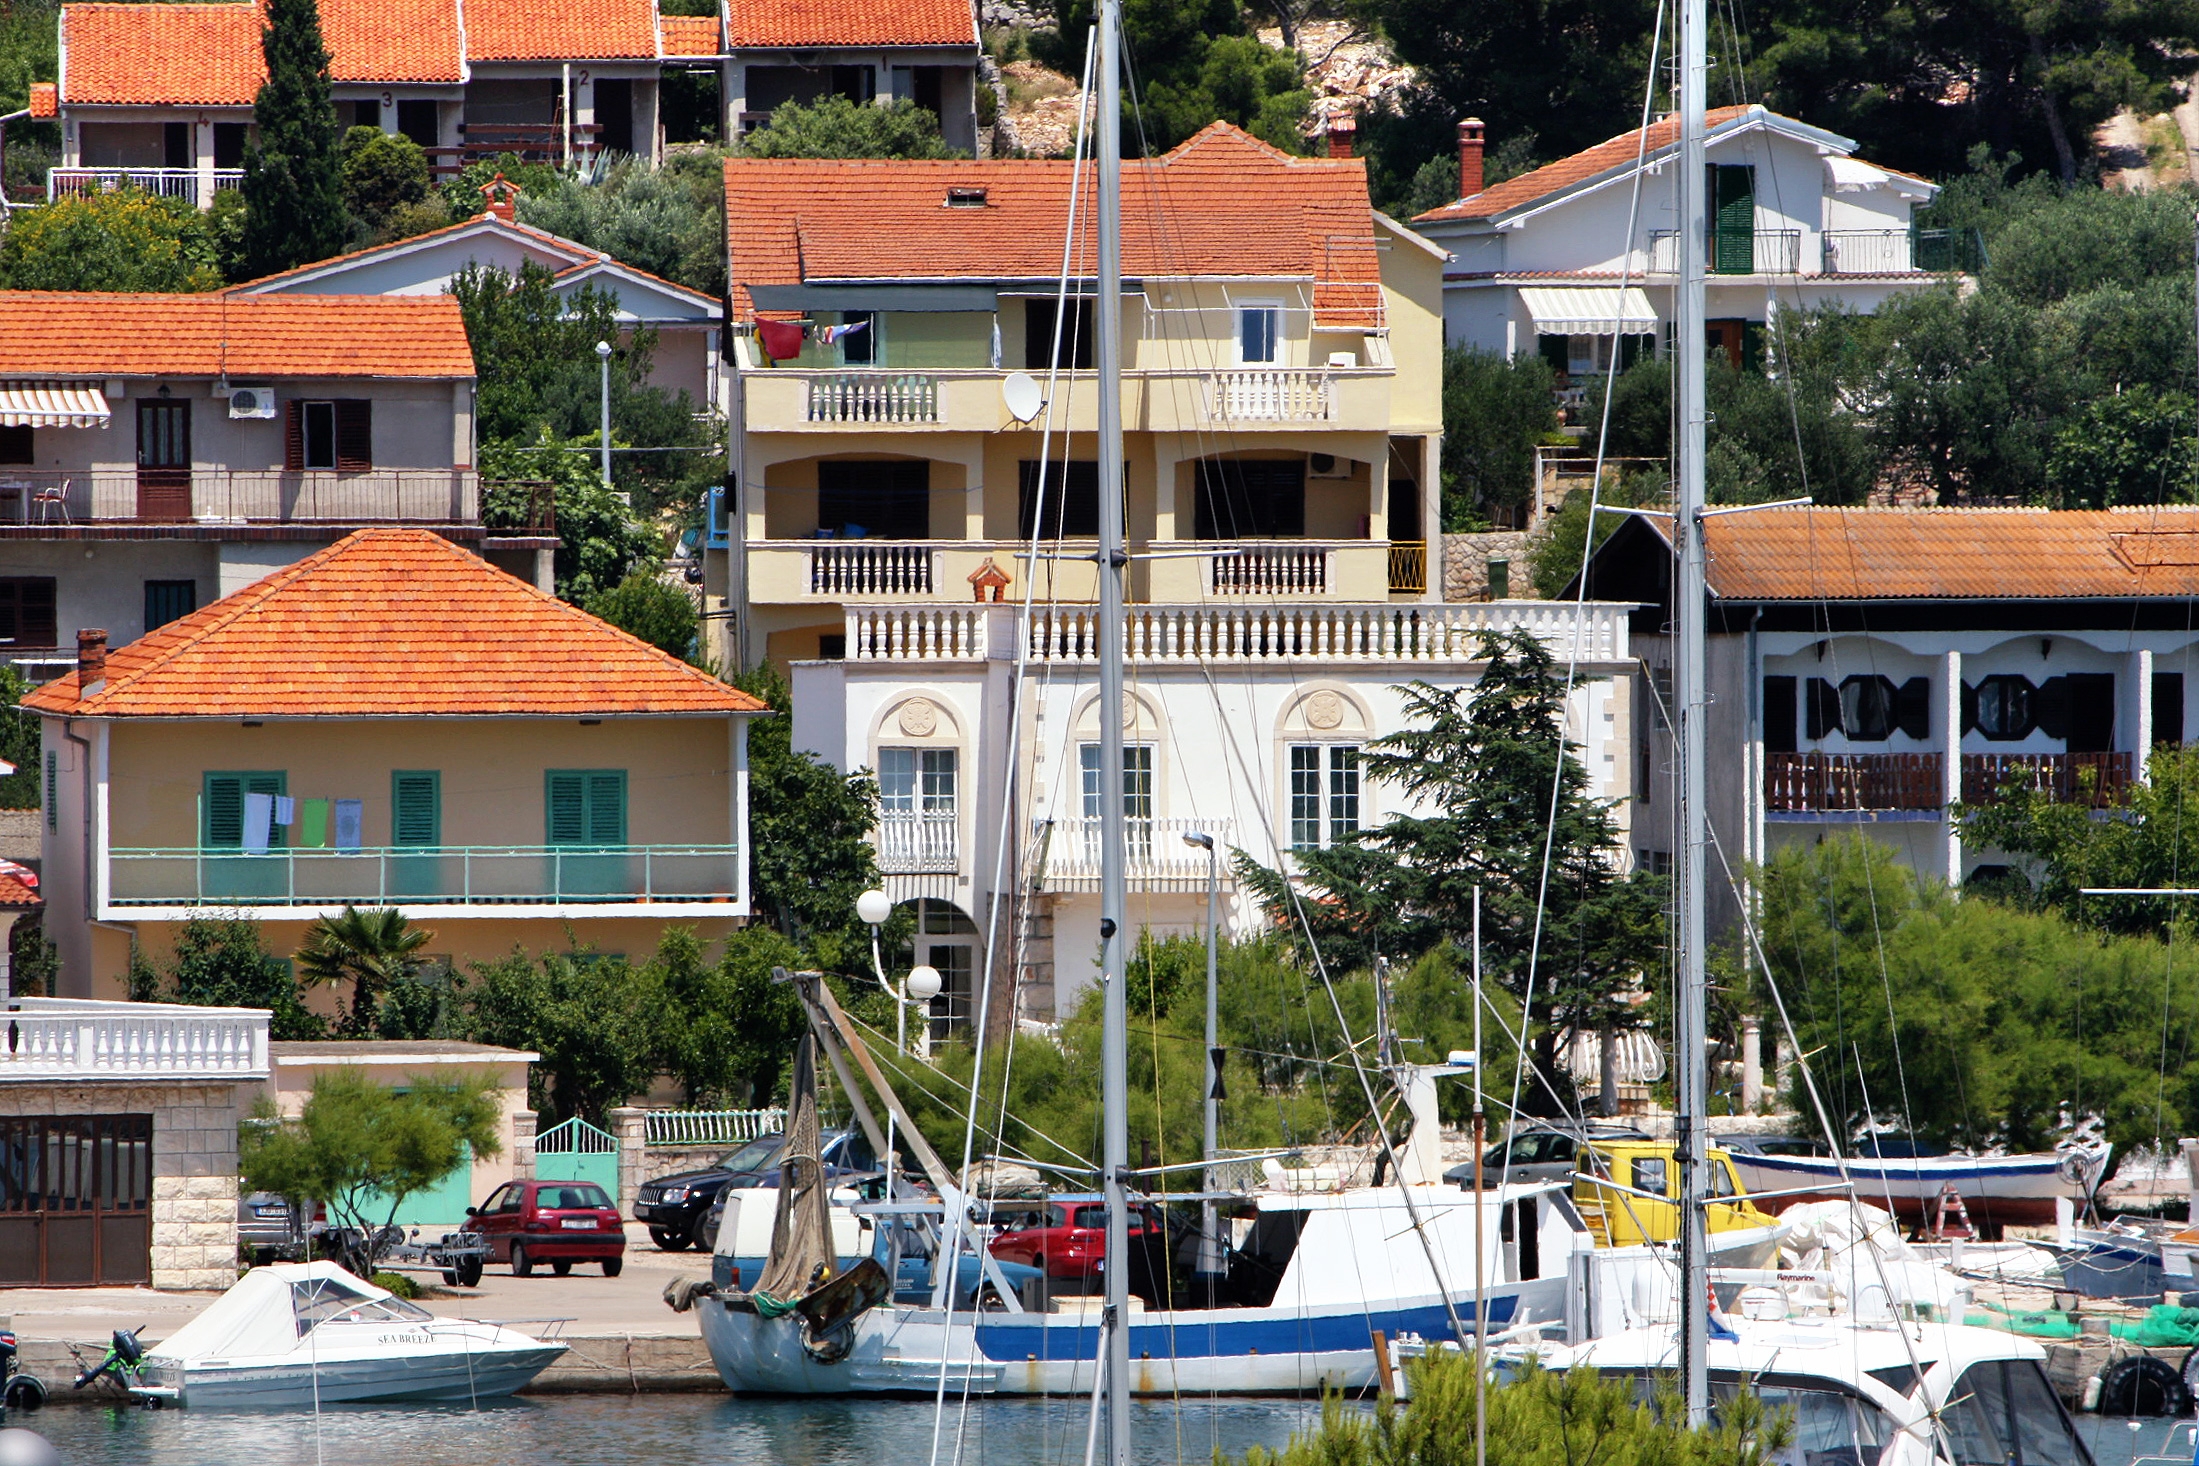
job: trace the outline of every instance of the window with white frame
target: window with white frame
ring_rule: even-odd
[[[1361,823],[1360,747],[1355,744],[1300,743],[1289,745],[1290,846],[1295,849],[1324,848],[1359,830]]]
[[[951,748],[887,747],[879,749],[880,825],[880,856],[882,867],[889,871],[951,869],[958,855],[957,788],[957,751]]]
[[[1127,841],[1134,857],[1140,852],[1150,852],[1154,811],[1154,747],[1149,744],[1133,744],[1123,747],[1122,811],[1125,818]],[[1090,838],[1096,842],[1102,810],[1101,744],[1085,743],[1079,746],[1082,812]]]
[[[1271,302],[1246,302],[1237,306],[1238,339],[1240,363],[1244,365],[1271,365],[1279,361],[1281,314],[1280,306]]]

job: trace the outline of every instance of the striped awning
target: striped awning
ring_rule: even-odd
[[[112,419],[106,395],[97,387],[52,384],[0,383],[0,427],[107,427]]]
[[[1644,291],[1636,287],[1575,287],[1529,287],[1519,290],[1538,334],[1587,336],[1655,333],[1659,318]]]

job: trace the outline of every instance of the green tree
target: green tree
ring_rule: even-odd
[[[13,765],[16,772],[0,777],[0,809],[38,809],[42,807],[41,733],[39,716],[21,711],[20,700],[34,686],[13,664],[0,666],[0,760]]]
[[[678,152],[658,166],[639,156],[622,158],[596,183],[585,185],[561,181],[547,192],[523,192],[518,202],[519,221],[606,252],[621,261],[718,298],[724,293],[723,150],[709,149]]]
[[[878,819],[878,790],[866,770],[845,776],[819,758],[791,747],[791,690],[784,676],[767,664],[733,681],[768,704],[777,716],[752,720],[749,731],[751,880],[754,906],[788,936],[802,941],[855,926],[855,898],[878,883],[875,855],[868,838]]]
[[[1467,347],[1446,349],[1443,362],[1442,519],[1446,531],[1465,530],[1484,508],[1509,509],[1526,501],[1533,493],[1534,448],[1558,428],[1550,366],[1535,354],[1523,353],[1513,359]]]
[[[2095,399],[2063,419],[2049,451],[2046,474],[2055,506],[2065,508],[2107,508],[2119,505],[2188,502],[2195,497],[2195,460],[2192,428],[2194,405],[2190,394],[2135,386],[2127,392]]]
[[[1304,84],[1302,61],[1295,51],[1272,49],[1250,35],[1220,35],[1207,40],[1195,69],[1171,67],[1165,75],[1148,81],[1139,118],[1146,147],[1154,152],[1170,148],[1217,120],[1230,122],[1275,147],[1294,154],[1306,150],[1301,125],[1313,94]]]
[[[684,589],[668,582],[653,569],[631,571],[619,584],[586,600],[587,612],[675,657],[687,657],[694,652],[699,618],[694,598]]]
[[[213,290],[222,284],[215,241],[206,218],[188,200],[159,197],[131,187],[70,197],[16,213],[0,242],[0,283],[11,289],[71,291],[190,292]]]
[[[170,959],[158,965],[133,943],[127,978],[129,996],[136,1001],[163,1001],[197,1006],[265,1008],[271,1011],[271,1037],[277,1040],[310,1040],[325,1037],[326,1025],[306,1008],[288,964],[266,952],[258,922],[247,919],[199,917],[186,921],[178,933]]]
[[[343,133],[339,153],[344,202],[351,215],[373,231],[381,231],[399,207],[421,204],[428,196],[429,173],[425,150],[404,135],[385,133],[379,127],[355,126]]]
[[[786,102],[772,112],[769,123],[746,134],[738,150],[744,155],[765,158],[937,159],[965,156],[943,143],[937,115],[905,98],[883,106],[830,95],[811,103]]]
[[[554,556],[555,591],[561,598],[577,605],[621,583],[639,566],[653,566],[663,558],[663,542],[659,533],[635,517],[628,504],[600,480],[590,444],[560,443],[545,437],[531,444],[484,440],[480,449],[485,521],[493,525],[522,522],[538,484],[551,487],[559,545]]]
[[[344,1008],[338,1028],[348,1036],[365,1036],[378,1031],[381,996],[393,986],[414,977],[421,964],[420,952],[435,933],[412,925],[396,907],[361,910],[348,904],[338,916],[316,918],[308,927],[293,959],[299,976],[307,985],[337,987],[349,982],[352,999]]]
[[[664,996],[667,1018],[660,1055],[661,1069],[679,1083],[687,1103],[745,1108],[770,1104],[782,1089],[796,1044],[807,1028],[807,1019],[792,986],[774,982],[771,969],[804,967],[804,954],[775,929],[757,924],[732,933],[717,964],[708,963],[695,935],[685,928],[668,928],[649,964]]]
[[[254,102],[255,129],[246,149],[242,190],[246,201],[245,265],[252,275],[267,275],[333,256],[345,248],[351,232],[344,205],[338,131],[330,88],[328,53],[324,47],[317,0],[268,0],[262,45],[267,77]]]
[[[0,114],[19,113],[27,108],[29,87],[33,81],[51,81],[58,75],[58,0],[14,0],[0,7]],[[6,172],[0,179],[0,189],[17,198],[42,194],[48,168],[59,160],[59,124],[19,119],[7,125]]]
[[[475,1041],[536,1052],[543,1057],[530,1067],[529,1094],[544,1129],[577,1115],[600,1125],[611,1108],[646,1090],[656,1073],[666,1022],[661,986],[650,971],[633,967],[625,959],[586,952],[549,953],[536,958],[515,950],[509,957],[472,965],[464,995],[467,1036]]]
[[[381,1250],[373,1239],[392,1222],[405,1200],[442,1182],[472,1157],[493,1157],[501,1153],[501,1086],[494,1074],[450,1081],[427,1074],[409,1076],[403,1090],[380,1084],[357,1068],[341,1067],[319,1073],[297,1118],[280,1119],[271,1099],[263,1098],[240,1134],[240,1170],[249,1188],[321,1204],[332,1221],[368,1239],[345,1260],[360,1275],[370,1275]]]

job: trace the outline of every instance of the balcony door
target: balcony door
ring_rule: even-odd
[[[1306,464],[1302,457],[1283,460],[1212,459],[1200,463],[1195,506],[1195,537],[1202,540],[1257,538],[1302,537],[1305,532]]]
[[[929,462],[924,460],[830,461],[818,464],[818,537],[847,540],[876,539],[926,539],[930,532]]]
[[[148,399],[138,402],[137,419],[138,430],[136,512],[138,519],[156,521],[188,521],[191,517],[191,479],[190,404],[187,400]]]

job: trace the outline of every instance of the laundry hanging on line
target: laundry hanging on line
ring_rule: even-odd
[[[826,345],[833,345],[845,338],[866,329],[870,323],[867,319],[828,327],[820,328],[818,332],[821,342]]]
[[[273,799],[273,824],[288,828],[296,823],[296,802],[292,797],[285,795],[275,795]]]
[[[242,845],[248,853],[263,854],[270,849],[272,818],[274,811],[274,796],[266,793],[251,792],[244,795],[243,812]]]
[[[297,843],[304,848],[323,848],[327,845],[330,808],[330,802],[325,799],[309,799],[302,801],[300,834]]]
[[[777,321],[758,321],[756,325],[757,338],[766,357],[773,361],[790,360],[800,355],[807,335],[807,326],[801,322]]]
[[[334,844],[336,849],[360,849],[362,844],[363,814],[363,801],[354,799],[339,799],[334,801],[335,833]]]

